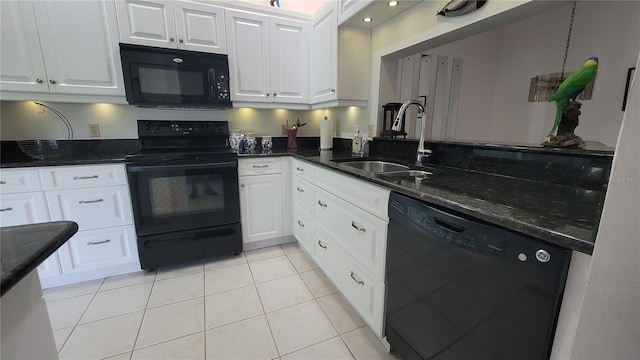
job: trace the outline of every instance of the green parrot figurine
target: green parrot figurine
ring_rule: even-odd
[[[557,110],[554,124],[548,136],[552,136],[558,127],[564,111],[571,100],[575,100],[588,84],[592,82],[596,77],[598,65],[598,57],[589,57],[582,68],[574,73],[563,81],[554,95],[548,101],[555,101],[556,103]]]

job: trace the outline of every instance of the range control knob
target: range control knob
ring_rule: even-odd
[[[550,255],[546,250],[540,249],[541,250],[537,250],[535,255],[538,261],[545,263],[550,261],[551,257]]]

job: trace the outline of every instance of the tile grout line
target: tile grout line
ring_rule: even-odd
[[[132,346],[130,358],[132,358],[136,347],[137,342],[139,338],[142,327],[142,325],[144,322],[149,302],[155,286],[155,282],[157,277],[158,272],[156,268],[154,279],[147,299],[147,303],[145,305],[142,316],[135,339]]]
[[[104,284],[105,278],[103,278],[102,281],[97,289],[93,295],[92,299],[84,310],[81,315],[75,323],[72,330],[67,337],[57,353],[58,354],[60,354],[73,333],[76,329],[79,323],[82,318],[86,313],[86,312],[93,302],[99,291],[100,287]],[[75,298],[73,297],[68,297],[70,298],[60,299],[61,300],[66,300],[64,299]],[[83,295],[78,295],[81,296],[85,296]],[[89,294],[84,294],[87,295]],[[74,296],[77,297],[79,296]],[[45,303],[46,305],[46,300]]]
[[[267,316],[263,302],[259,292],[257,288],[257,284],[255,283],[255,279],[253,275],[253,271],[251,270],[251,266],[247,263],[254,283],[253,286],[255,287],[261,306],[262,310],[265,320],[267,323],[271,337],[271,339],[276,349],[277,357],[281,357],[280,350],[276,342],[271,325]]]

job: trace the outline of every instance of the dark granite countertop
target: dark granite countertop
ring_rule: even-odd
[[[245,157],[275,156],[290,155],[388,188],[392,190],[424,201],[438,207],[447,209],[523,234],[587,254],[592,254],[599,217],[598,205],[603,196],[602,192],[561,185],[551,184],[505,176],[442,166],[433,166],[426,168],[421,168],[406,161],[390,160],[398,163],[404,163],[414,169],[429,170],[435,174],[428,179],[417,183],[389,178],[379,174],[375,174],[340,164],[340,160],[352,159],[350,151],[344,150],[322,152],[315,149],[295,149],[291,150],[274,151],[270,154],[240,154],[240,158]],[[379,160],[389,160],[383,157],[369,158]]]
[[[1,267],[1,279],[0,290],[2,296],[27,275],[34,270],[78,231],[78,225],[70,220],[53,222],[14,226],[0,228]]]
[[[351,159],[350,149],[339,145],[332,151],[319,151],[316,139],[309,138],[305,142],[300,140],[298,149],[286,149],[284,142],[268,153],[254,152],[238,155],[241,157],[294,156],[388,188],[392,190],[465,215],[574,250],[589,254],[593,251],[605,189],[590,183],[586,186],[573,186],[569,184],[527,180],[509,173],[493,173],[499,162],[493,164],[494,168],[487,172],[469,167],[462,162],[454,167],[433,165],[434,175],[427,180],[417,183],[392,179],[346,166],[331,160],[338,159]],[[137,151],[137,140],[128,140],[117,145],[84,146],[89,150],[74,153],[59,159],[49,160],[3,161],[2,167],[65,165],[76,165],[123,161],[125,154]],[[525,149],[524,153],[539,152],[543,157],[541,168],[534,168],[529,172],[536,173],[539,178],[551,177],[555,174],[559,178],[571,176],[558,176],[558,169],[549,165],[563,162],[548,159],[548,153],[582,157],[591,157],[602,163],[610,162],[613,154],[608,150],[592,152],[568,151],[559,151],[552,149]],[[389,149],[386,144],[388,140],[377,141],[377,157],[411,165],[411,161],[407,160],[405,148],[398,152]],[[488,145],[468,143],[451,143],[452,147],[477,147],[476,152],[484,151]],[[521,145],[491,145],[491,149],[499,148],[505,151],[520,151]],[[514,164],[531,161],[517,157],[502,168],[514,169]],[[406,140],[406,145],[400,142],[398,146],[409,148],[408,156],[414,157],[415,147],[411,150],[411,142]],[[442,142],[431,142],[430,146],[435,147],[450,144]],[[591,168],[580,165],[589,175],[594,173]],[[609,175],[604,171],[596,174],[605,179]],[[464,158],[467,163],[478,163],[472,158]],[[436,148],[437,153],[447,153],[440,148]],[[571,168],[565,168],[565,172],[572,172]],[[274,146],[279,144],[274,137]],[[448,158],[442,162],[450,162]]]

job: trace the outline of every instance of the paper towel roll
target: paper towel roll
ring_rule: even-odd
[[[332,149],[333,143],[334,129],[333,124],[333,120],[327,119],[325,116],[325,119],[321,121],[320,128],[320,150],[327,150]]]

